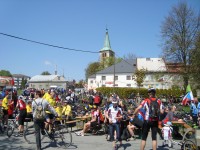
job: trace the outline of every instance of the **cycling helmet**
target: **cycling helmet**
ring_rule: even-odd
[[[169,120],[167,123],[168,126],[172,126],[172,124]]]
[[[20,100],[23,100],[24,99],[22,95],[18,96],[19,101]]]
[[[156,89],[153,88],[149,88],[148,91],[148,93],[156,93]]]
[[[118,101],[115,97],[114,99],[113,97],[112,102],[114,104],[118,103]]]

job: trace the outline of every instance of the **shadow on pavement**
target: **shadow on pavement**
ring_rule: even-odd
[[[68,147],[66,148],[64,145],[57,142],[41,142],[43,143],[47,143],[49,144],[44,147],[42,147],[42,149],[55,148],[60,148],[61,147],[65,149],[77,149],[78,147],[78,146],[73,144],[73,143]]]
[[[131,147],[131,144],[129,143],[125,143],[127,144],[122,144],[123,150],[125,150],[129,147]]]
[[[21,139],[17,138],[8,138],[6,137],[5,139],[1,140],[0,149],[3,150],[33,150],[33,148],[24,148],[21,146],[22,142]],[[16,146],[17,143],[19,146]]]

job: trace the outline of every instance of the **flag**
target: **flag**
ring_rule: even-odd
[[[187,85],[186,92],[187,93],[191,91],[192,91],[190,85]]]
[[[189,84],[186,89],[186,94],[183,99],[182,101],[182,105],[186,105],[188,101],[190,101],[194,99],[193,94],[191,90],[191,88]]]

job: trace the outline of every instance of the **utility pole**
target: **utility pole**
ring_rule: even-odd
[[[114,67],[113,65],[114,69],[114,73],[112,74],[114,74],[113,83],[113,92],[115,92],[115,57],[114,60]]]

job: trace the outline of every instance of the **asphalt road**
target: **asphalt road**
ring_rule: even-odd
[[[83,137],[84,136],[76,136],[74,132],[72,132],[73,142],[73,144],[69,147],[66,149],[83,150],[112,150],[112,143],[107,141],[106,140],[105,135],[93,135],[88,133],[88,134]],[[36,144],[30,144],[26,143],[23,137],[18,137],[12,136],[9,138],[5,135],[0,135],[0,150],[35,150],[36,148]],[[123,140],[123,146],[117,149],[121,150],[139,150],[140,148],[140,139],[135,139],[137,140],[127,142]],[[64,149],[64,148],[57,145],[58,144],[53,143],[47,138],[45,138],[42,142],[42,149],[45,150],[60,150]],[[162,140],[158,139],[158,146],[157,150],[180,150],[180,146],[176,145],[172,148],[164,147],[162,147]],[[149,133],[145,150],[150,150],[152,149],[151,138],[151,133]],[[35,135],[31,138],[35,139]]]

